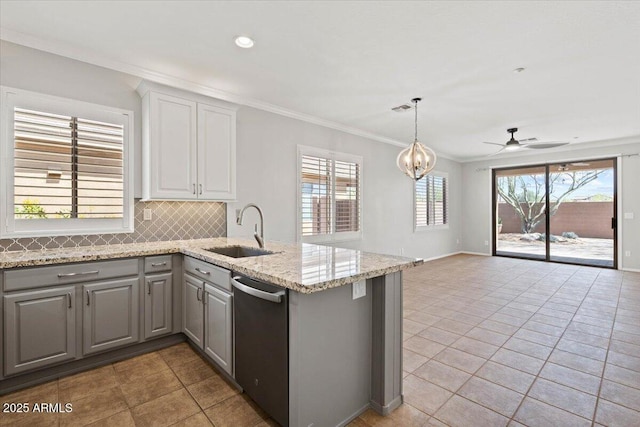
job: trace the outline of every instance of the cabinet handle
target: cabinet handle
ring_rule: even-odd
[[[193,193],[195,196],[196,192],[196,185],[197,184],[193,183]]]
[[[99,270],[94,270],[96,271],[75,272],[73,273],[65,273],[57,274],[58,279],[59,278],[76,276],[94,274],[99,274]]]
[[[209,271],[205,271],[201,269],[198,267],[196,267],[195,270],[201,273],[206,275],[210,275],[210,272]]]
[[[86,291],[87,297],[87,306],[91,305],[90,304],[90,291],[88,290]]]
[[[151,263],[151,266],[154,267],[163,266],[167,264],[166,260],[165,262]]]
[[[149,279],[147,282],[147,294],[150,295],[151,295],[151,283],[152,283]]]
[[[205,291],[207,290],[203,291],[203,305],[206,305],[207,303],[207,291]]]
[[[202,184],[199,184],[199,194],[202,195],[203,191],[203,189]]]
[[[71,309],[72,307],[72,296],[70,291],[68,294],[67,292],[68,304],[68,308]]]
[[[203,289],[199,288],[197,290],[197,299],[198,301],[202,301],[202,299],[200,294],[202,290]]]

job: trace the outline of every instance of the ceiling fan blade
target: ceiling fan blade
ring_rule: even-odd
[[[538,143],[524,144],[523,146],[524,148],[533,149],[545,149],[557,147],[569,144],[568,142],[550,142],[546,143]]]
[[[537,138],[534,137],[532,138],[521,139],[517,141],[521,143],[525,142],[528,142],[537,141]]]
[[[577,162],[575,163],[570,163],[571,166],[588,166],[591,164],[589,163],[581,162]]]
[[[492,157],[504,151],[506,147],[503,146],[503,148],[494,153],[488,155],[485,157]],[[497,144],[495,145],[499,145],[501,144]]]
[[[484,142],[482,143],[488,144],[495,145],[503,147],[506,145],[497,143],[490,142]]]

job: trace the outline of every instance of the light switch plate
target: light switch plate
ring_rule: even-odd
[[[152,220],[152,210],[150,209],[144,209],[143,212],[143,219],[144,221],[148,221]]]
[[[624,219],[634,219],[634,213],[632,212],[625,212],[624,215]]]
[[[366,279],[365,281],[364,279],[359,281],[352,284],[352,288],[353,300],[366,296]]]

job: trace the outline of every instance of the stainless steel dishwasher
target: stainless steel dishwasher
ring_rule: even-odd
[[[288,302],[287,293],[285,289],[238,275],[231,278],[234,291],[235,357],[235,380],[254,401],[277,422],[283,426],[288,426],[289,417],[288,338]]]

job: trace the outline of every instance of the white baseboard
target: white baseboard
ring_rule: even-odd
[[[622,268],[619,270],[630,272],[640,272],[640,269],[628,268]]]
[[[451,256],[463,253],[459,251],[458,252],[454,252],[446,254],[440,255],[434,257],[428,258],[423,259],[424,262],[432,261],[435,260]]]
[[[471,255],[486,256],[493,256],[489,253],[474,252],[468,251],[461,251],[458,253]]]

